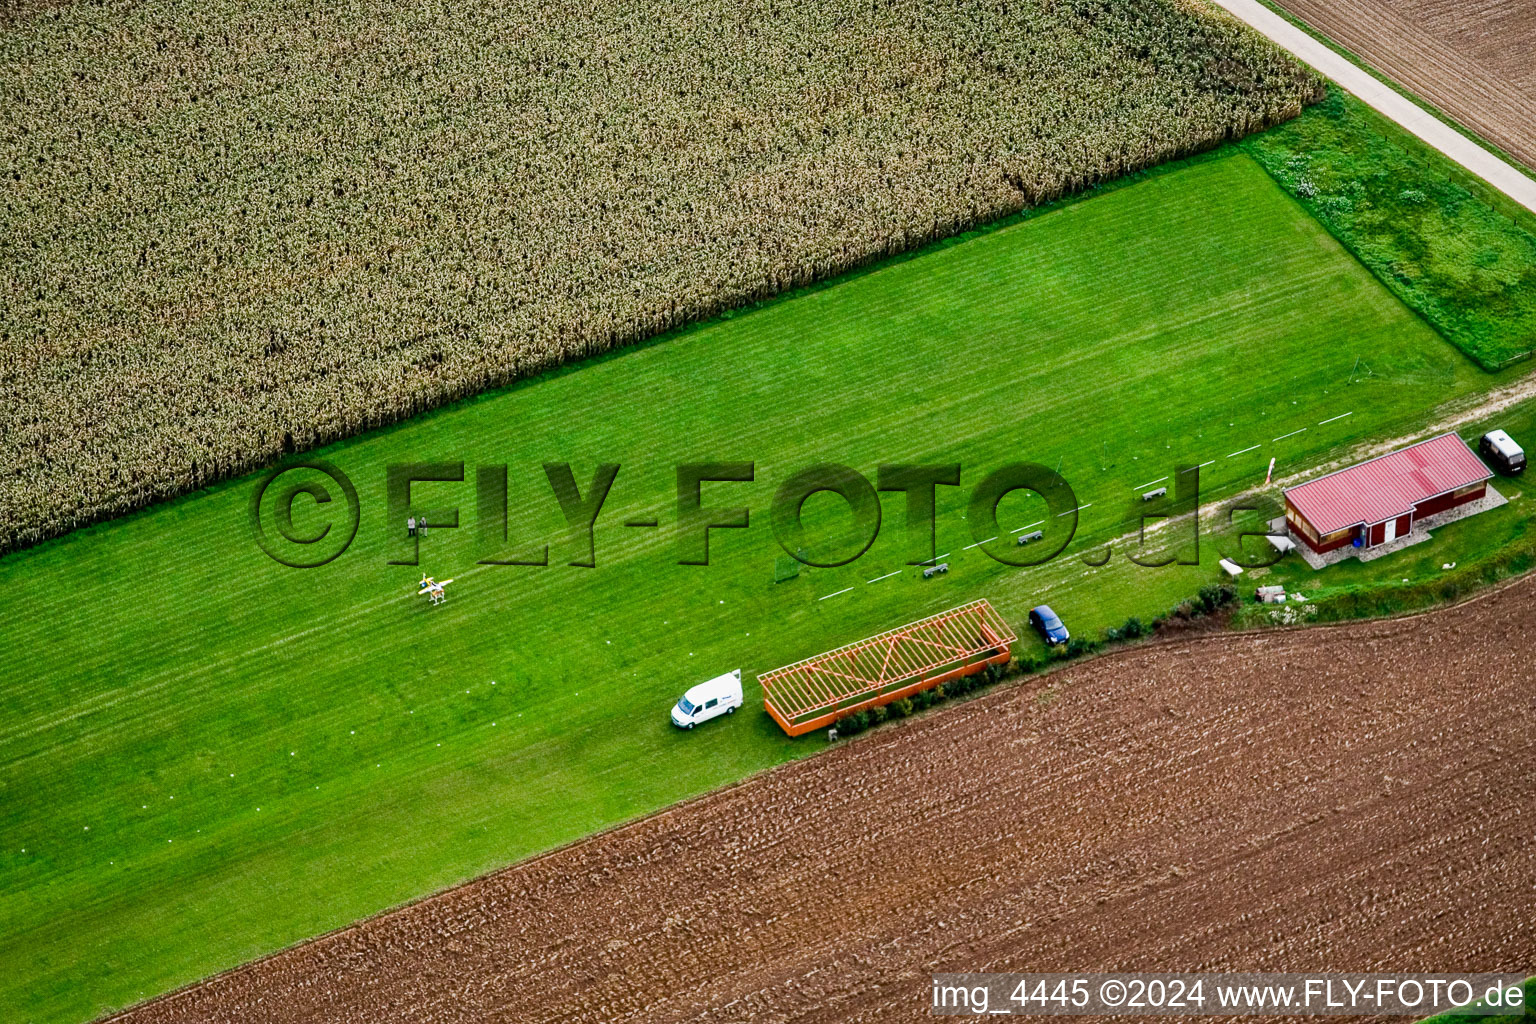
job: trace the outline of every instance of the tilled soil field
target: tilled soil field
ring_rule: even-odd
[[[1278,0],[1278,4],[1528,165],[1536,169],[1536,62],[1531,55],[1536,46],[1536,5],[1527,0]]]
[[[1536,701],[1536,576],[1471,603],[1416,619],[1292,632],[1196,637],[1126,652],[936,712],[245,967],[121,1015],[120,1022],[774,1021],[925,1020],[929,972],[959,970],[1531,970],[1536,959]]]

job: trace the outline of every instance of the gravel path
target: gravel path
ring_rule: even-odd
[[[1527,0],[1278,0],[1278,4],[1391,78],[1530,167],[1536,169],[1536,63],[1529,54],[1536,43],[1536,7]]]
[[[239,969],[119,1016],[125,1022],[413,1022],[922,1021],[930,971],[1112,969],[1529,970],[1536,957],[1536,672],[1531,629],[1536,576],[1470,603],[1413,619],[1306,630],[1206,637],[1141,647],[941,710]]]
[[[1428,144],[1531,211],[1536,212],[1536,182],[1509,163],[1477,145],[1424,110],[1256,0],[1212,0],[1218,5]]]

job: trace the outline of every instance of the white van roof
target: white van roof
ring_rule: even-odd
[[[1506,458],[1511,458],[1518,455],[1523,454],[1523,450],[1503,429],[1491,431],[1485,435],[1491,444]]]
[[[733,693],[740,688],[742,670],[738,669],[696,685],[685,692],[684,696],[691,704],[700,704],[723,693]]]

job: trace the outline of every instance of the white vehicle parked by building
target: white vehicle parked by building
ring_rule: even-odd
[[[1491,462],[1496,470],[1506,475],[1516,475],[1524,471],[1526,464],[1526,453],[1503,429],[1489,431],[1480,440],[1479,451],[1486,461]]]
[[[741,669],[731,672],[699,684],[689,689],[673,708],[671,714],[672,723],[680,728],[691,729],[695,725],[721,715],[732,713],[743,704]]]

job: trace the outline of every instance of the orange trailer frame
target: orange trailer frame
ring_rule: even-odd
[[[760,675],[766,712],[793,738],[833,723],[844,714],[887,703],[954,678],[983,671],[990,665],[1007,663],[1016,634],[986,600],[977,600],[849,645]]]

